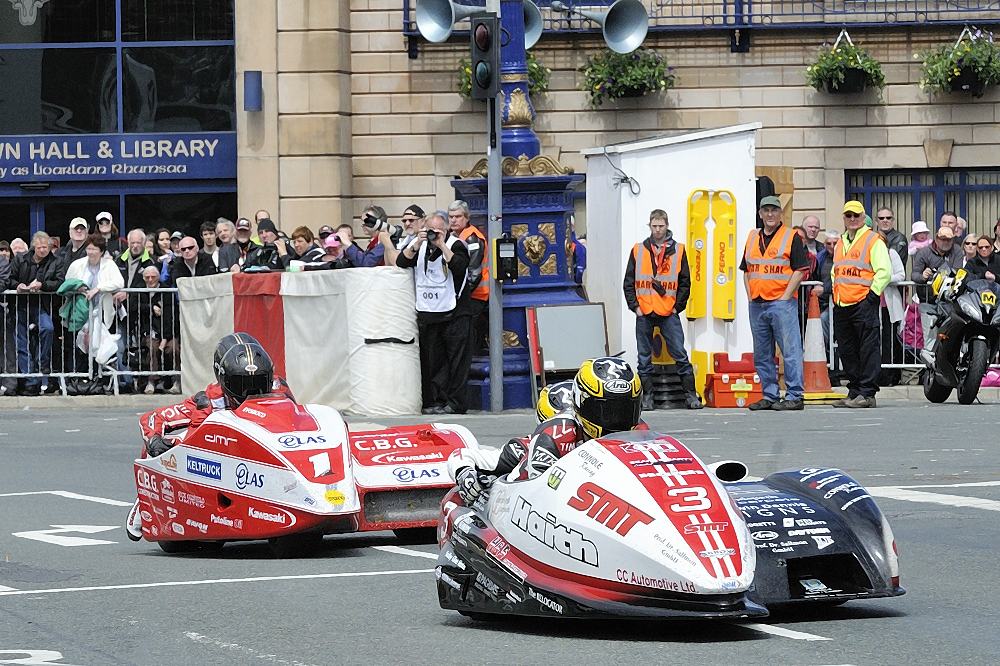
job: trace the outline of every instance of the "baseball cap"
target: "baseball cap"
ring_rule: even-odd
[[[263,231],[267,231],[276,232],[277,230],[275,225],[271,219],[267,218],[262,218],[258,223],[258,232]]]
[[[250,221],[244,218],[242,218],[236,222],[236,230],[251,230],[251,225]]]
[[[176,239],[181,239],[185,236],[182,232],[178,231],[174,231],[171,235],[170,238],[171,240]]]
[[[73,229],[81,226],[85,228],[90,228],[87,222],[84,218],[80,217],[76,217],[71,220],[69,228]]]
[[[421,207],[415,204],[408,206],[402,215],[412,215],[419,218],[423,218],[426,216],[425,213]]]
[[[945,239],[954,239],[954,233],[952,229],[948,227],[940,227],[937,231],[937,237]]]
[[[851,200],[853,201],[847,201],[844,206],[843,213],[851,212],[863,216],[866,214],[863,204],[859,201]]]
[[[329,225],[325,225],[319,228],[318,235],[320,239],[324,239],[329,235],[334,233],[334,229]]]
[[[112,223],[113,218],[110,212],[102,211],[96,216],[95,220],[98,222],[105,219]]]
[[[324,247],[340,247],[341,243],[338,237],[334,235],[329,235],[324,241]]]
[[[917,221],[913,223],[911,233],[911,237],[918,233],[929,233],[930,231],[927,225],[924,221]]]
[[[760,207],[769,206],[774,206],[779,208],[783,207],[782,206],[779,198],[775,196],[769,196],[763,198],[760,203]]]

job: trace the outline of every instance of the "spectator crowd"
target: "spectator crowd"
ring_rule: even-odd
[[[110,212],[98,213],[92,225],[81,216],[69,221],[67,242],[61,245],[42,230],[33,234],[30,247],[22,240],[0,241],[0,280],[6,309],[0,395],[35,395],[62,392],[63,386],[54,375],[66,373],[65,388],[69,394],[113,392],[112,380],[93,380],[94,374],[117,376],[119,394],[179,392],[180,337],[176,280],[220,273],[329,270],[390,265],[412,270],[417,287],[415,304],[420,338],[423,408],[426,414],[465,413],[466,386],[473,353],[485,345],[489,291],[487,272],[488,243],[484,234],[471,223],[468,204],[456,200],[446,210],[426,214],[418,204],[405,208],[399,225],[390,223],[385,209],[373,204],[363,211],[361,228],[366,238],[355,240],[353,225],[321,226],[316,233],[302,225],[287,234],[278,228],[267,210],[259,210],[254,217],[202,222],[197,238],[169,228],[132,229],[122,238]],[[95,372],[99,366],[116,372]]]

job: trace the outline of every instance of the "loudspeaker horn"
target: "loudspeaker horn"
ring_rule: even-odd
[[[537,43],[542,33],[543,26],[541,12],[532,0],[522,0],[524,19],[524,35],[525,49],[529,49]]]
[[[449,0],[417,0],[415,9],[417,28],[421,35],[430,42],[444,42],[451,34],[455,23],[469,17],[470,15],[484,12],[485,8],[481,6],[458,5]]]
[[[648,12],[639,0],[617,0],[607,12],[584,11],[571,8],[559,0],[554,0],[550,7],[555,11],[579,14],[602,26],[605,41],[610,49],[618,53],[630,53],[641,45],[648,31]]]

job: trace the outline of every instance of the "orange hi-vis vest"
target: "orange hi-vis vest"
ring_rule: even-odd
[[[676,301],[680,268],[684,252],[684,244],[676,243],[675,254],[666,255],[666,244],[662,251],[663,258],[655,275],[652,264],[656,258],[655,253],[646,248],[642,242],[634,246],[632,254],[635,260],[635,292],[641,310],[645,316],[654,313],[666,317],[673,314]],[[652,285],[654,281],[662,285],[664,292],[662,296],[653,289]]]
[[[856,236],[850,250],[845,253],[845,246],[843,238],[839,239],[835,249],[833,261],[833,298],[837,304],[852,305],[863,301],[869,293],[875,277],[875,271],[871,262],[871,252],[876,243],[881,241],[881,237],[873,231],[866,229],[862,233],[860,229],[858,234],[865,234],[863,241]]]
[[[775,231],[774,236],[762,254],[760,247],[763,229],[755,229],[749,236],[746,244],[744,257],[749,280],[751,301],[760,298],[766,301],[776,301],[782,297],[794,273],[790,261],[792,241],[797,232],[783,225]]]
[[[472,235],[476,235],[483,247],[483,258],[481,270],[481,281],[471,293],[471,298],[479,300],[488,301],[489,297],[489,270],[488,257],[489,249],[488,244],[483,234],[474,225],[470,224],[460,233],[459,237],[464,243]]]

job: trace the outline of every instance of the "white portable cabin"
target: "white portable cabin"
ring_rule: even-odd
[[[649,213],[656,208],[666,210],[674,239],[687,245],[688,200],[694,190],[730,191],[736,200],[736,264],[741,263],[747,236],[756,226],[755,133],[761,126],[760,122],[735,126],[679,132],[653,138],[583,150],[587,160],[587,241],[588,263],[584,279],[589,300],[606,303],[609,346],[613,353],[625,349],[625,359],[636,366],[635,314],[626,306],[622,284],[632,246],[648,237]],[[734,358],[753,349],[748,317],[748,305],[741,272],[736,269],[736,308],[732,322],[712,317],[713,282],[709,279],[707,316],[686,322],[685,344],[688,351],[727,352]],[[707,221],[708,238],[712,240],[714,221]],[[710,269],[717,255],[715,251],[707,255]]]

